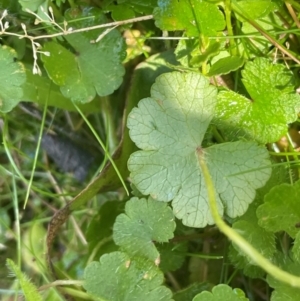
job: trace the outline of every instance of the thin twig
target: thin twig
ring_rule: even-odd
[[[242,11],[237,3],[234,3],[234,9],[235,13],[242,17],[244,19],[250,24],[258,31],[259,31],[262,36],[263,36],[277,48],[283,53],[293,60],[295,62],[299,64],[300,64],[300,60],[289,50],[286,48],[280,43],[270,34],[265,31],[258,23],[250,18],[245,12],[246,11]]]
[[[35,24],[43,23],[50,24],[58,28],[61,31],[56,33],[37,36],[33,36],[29,35],[25,24],[21,23],[21,26],[24,32],[24,34],[13,33],[6,30],[10,27],[8,22],[4,23],[4,19],[8,14],[7,10],[4,10],[0,19],[0,36],[6,35],[9,36],[14,36],[20,39],[26,38],[30,40],[32,46],[33,56],[34,61],[33,64],[33,74],[37,74],[41,75],[41,71],[38,65],[37,60],[37,53],[43,54],[47,56],[51,56],[49,52],[41,51],[42,46],[35,40],[44,39],[49,39],[61,36],[64,36],[76,33],[85,32],[97,29],[107,28],[95,41],[91,41],[91,43],[95,43],[99,41],[107,34],[116,27],[127,24],[142,21],[153,19],[153,15],[149,15],[130,19],[126,20],[97,25],[83,28],[75,29],[71,27],[67,28],[67,20],[64,21],[64,27],[62,27],[55,21],[53,12],[51,7],[49,7],[49,14],[41,8],[47,20],[42,19],[39,15],[29,10],[26,10],[37,18]]]
[[[153,15],[148,15],[146,16],[138,17],[130,19],[102,24],[92,26],[83,28],[75,29],[71,27],[67,29],[63,29],[63,28],[59,26],[59,28],[63,31],[56,33],[37,36],[30,36],[26,31],[26,34],[24,35],[19,34],[5,31],[8,28],[7,25],[2,27],[1,25],[1,27],[0,36],[5,35],[16,36],[20,38],[27,38],[31,40],[34,40],[52,38],[62,36],[70,35],[71,34],[89,31],[103,28],[112,27],[117,27],[119,26],[137,22],[153,19]],[[4,12],[1,18],[0,17],[0,22],[6,15],[7,17],[7,12]],[[54,24],[53,21],[43,20],[43,22],[48,23]],[[31,12],[31,13],[35,15],[35,14]]]
[[[291,16],[298,28],[300,28],[300,22],[293,8],[290,3],[285,2],[285,4]]]

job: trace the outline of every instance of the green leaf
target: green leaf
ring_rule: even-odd
[[[270,301],[299,301],[300,289],[296,288],[289,285],[281,282],[268,275],[267,277],[267,281],[270,286],[275,289],[273,290]],[[279,252],[278,256],[280,260],[279,266],[284,270],[290,273],[295,275],[300,276],[300,266],[299,262],[295,261],[289,256],[284,256],[284,254],[280,253]]]
[[[200,47],[199,40],[195,39],[190,40],[180,40],[176,48],[175,52],[176,58],[183,66],[190,67],[199,67],[201,64],[220,52],[221,43],[214,41],[208,41],[206,47]]]
[[[61,7],[62,4],[65,3],[66,0],[57,0],[55,1],[57,6],[60,7]]]
[[[95,254],[94,258],[98,258],[106,252],[107,253],[112,250],[114,251],[119,249],[112,240],[111,238],[113,234],[113,225],[116,219],[116,217],[124,211],[125,202],[110,200],[102,205],[99,210],[97,214],[95,214],[87,229],[86,236],[88,243],[90,253]]]
[[[212,292],[204,291],[197,295],[193,300],[194,301],[245,301],[249,300],[249,299],[245,297],[245,295],[243,291],[237,288],[233,289],[227,285],[223,284],[219,284],[212,289]]]
[[[124,251],[133,256],[145,257],[154,261],[158,260],[159,254],[153,242],[153,241],[160,242],[166,242],[173,237],[173,233],[175,229],[174,217],[171,209],[164,203],[158,202],[151,199],[144,199],[132,198],[126,203],[125,210],[125,214],[120,214],[116,219],[113,229],[113,237],[116,244],[122,247]]]
[[[22,258],[25,263],[26,261],[26,266],[32,271],[36,273],[45,273],[47,270],[46,266],[47,266],[45,258],[45,248],[46,248],[44,239],[46,234],[46,230],[41,223],[33,222],[30,227],[23,231],[22,236]],[[33,257],[36,260],[32,260]]]
[[[236,269],[238,269],[242,270],[243,274],[248,277],[253,278],[260,278],[264,277],[265,273],[266,272],[256,265],[251,264],[249,261],[248,257],[244,256],[243,252],[239,252],[231,245],[232,246],[229,246],[228,258],[229,258],[231,263],[233,264]]]
[[[176,58],[183,66],[190,67],[190,60],[195,56],[200,54],[199,44],[199,40],[197,39],[180,39],[178,43],[174,52],[176,56]]]
[[[10,48],[6,46],[0,46],[0,63],[1,67],[0,72],[0,112],[7,112],[11,110],[22,100],[23,92],[21,85],[25,82],[26,78],[25,70],[24,66],[20,62],[16,62],[17,54],[14,49]]]
[[[157,248],[160,255],[160,262],[159,266],[161,271],[165,272],[174,271],[180,268],[184,262],[186,258],[186,253],[188,249],[188,244],[186,243],[182,243],[178,245],[176,245],[172,243],[166,243],[162,244],[157,244]]]
[[[19,1],[15,0],[14,1],[8,0],[0,0],[0,6],[1,10],[7,9],[8,12],[12,14],[19,12],[20,8]]]
[[[229,57],[222,58],[212,65],[209,72],[208,72],[207,76],[213,76],[227,74],[238,69],[243,66],[244,62],[244,59],[240,57],[231,56]]]
[[[247,17],[251,19],[257,19],[265,16],[271,12],[276,6],[273,0],[244,0],[242,1],[235,1],[235,3],[234,7],[238,8],[239,11],[247,13]]]
[[[139,14],[145,14],[143,15],[152,14],[153,10],[156,5],[157,0],[150,0],[146,1],[142,0],[118,0],[118,6],[120,6],[124,4],[127,6],[131,7],[132,10]]]
[[[27,47],[26,43],[26,39],[20,39],[19,37],[15,36],[11,37],[10,38],[10,46],[16,51],[17,55],[16,59],[19,61],[21,61],[24,57],[26,53]],[[32,70],[32,65],[31,68]]]
[[[48,0],[18,0],[18,1],[22,7],[22,8],[24,11],[29,10],[33,12],[37,11],[40,6],[44,6],[43,7],[47,6],[48,2]],[[45,15],[43,18],[44,19],[46,19]]]
[[[39,293],[36,286],[32,283],[31,283],[29,279],[11,259],[6,259],[6,262],[8,267],[16,277],[18,280],[22,289],[24,296],[27,301],[43,301],[42,297]]]
[[[299,299],[300,289],[298,288],[292,287],[288,285],[278,282],[276,286],[276,289],[272,292],[270,301],[299,301]]]
[[[298,263],[300,263],[300,231],[298,231],[297,235],[296,233],[294,244],[292,250],[294,259],[297,260]]]
[[[185,30],[187,35],[191,37],[197,37],[201,34],[205,36],[215,36],[217,32],[223,30],[225,26],[224,16],[216,4],[206,0],[202,1],[194,0],[159,0],[157,9],[155,7],[153,14],[156,21],[156,26],[163,30],[173,31],[180,30]]]
[[[272,258],[276,250],[275,243],[275,236],[273,232],[266,231],[266,230],[258,225],[258,219],[256,215],[256,211],[258,207],[261,203],[261,198],[257,197],[255,201],[250,205],[246,213],[235,222],[233,223],[232,228],[236,230],[241,235],[257,250],[266,258]],[[233,244],[233,247],[239,252],[239,248]],[[250,265],[254,263],[251,260],[247,258]],[[244,252],[240,252],[242,256],[245,256]]]
[[[155,264],[144,259],[137,259],[132,260],[129,256],[124,253],[118,252],[108,254],[104,255],[100,258],[100,262],[92,262],[86,267],[84,275],[85,280],[84,287],[88,293],[103,300],[116,301],[122,300],[127,301],[136,301],[140,300],[147,301],[171,301],[171,291],[167,288],[162,286],[164,279],[163,275],[155,265]]]
[[[217,114],[216,119],[222,122],[221,124],[231,130],[234,134],[238,135],[241,130],[245,132],[247,136],[253,137],[258,141],[263,143],[276,141],[287,132],[287,124],[297,120],[297,113],[300,108],[300,96],[294,92],[293,77],[293,73],[280,64],[273,64],[266,59],[262,58],[258,58],[251,62],[247,63],[242,73],[243,77],[242,81],[250,95],[251,99],[245,97],[232,91],[221,91],[218,96]]]
[[[43,50],[50,52],[50,56],[42,55],[44,66],[53,82],[61,87],[62,94],[76,103],[84,103],[92,101],[96,95],[105,96],[110,94],[119,87],[122,82],[125,71],[122,62],[125,56],[124,41],[120,34],[117,30],[113,30],[107,34],[97,43],[91,43],[91,40],[96,40],[101,31],[96,31],[96,33],[80,33],[67,35],[65,38],[73,49],[73,51],[64,47],[56,42],[49,42],[44,45]],[[104,23],[103,16],[100,15],[95,17],[97,24]],[[87,17],[89,14],[84,11],[80,17]]]
[[[297,225],[300,221],[300,205],[299,200],[300,184],[300,180],[293,184],[295,185],[286,184],[282,184],[275,187],[266,195],[264,200],[264,204],[260,205],[257,210],[257,216],[259,220],[259,225],[269,231],[275,232],[282,231],[286,231],[290,236],[294,238],[299,231]]]
[[[71,111],[77,111],[70,99],[63,96],[58,86],[52,83],[52,81],[46,76],[39,76],[32,73],[32,70],[26,69],[26,82],[22,86],[24,94],[23,95],[22,100],[27,101],[34,102],[43,106],[47,100],[48,106],[55,106],[55,107]],[[85,112],[95,112],[100,111],[100,105],[95,101],[94,101],[84,105],[79,105],[80,109]]]
[[[176,301],[183,301],[192,300],[196,295],[205,290],[209,290],[210,289],[210,285],[207,283],[199,283],[195,282],[188,287],[182,290],[175,293],[174,294],[173,299]]]
[[[257,223],[253,223],[249,221],[241,220],[242,221],[235,222],[232,226],[232,228],[242,235],[248,242],[266,258],[272,258],[276,250],[275,245],[275,238],[274,233],[267,231],[261,227]],[[249,260],[251,265],[253,263]]]
[[[112,14],[112,18],[116,21],[130,19],[135,17],[135,14],[131,7],[126,3],[122,4],[116,5],[113,6]]]
[[[204,153],[216,190],[222,201],[218,197],[217,201],[219,211],[222,216],[224,211],[230,217],[235,217],[243,214],[255,196],[255,189],[263,186],[270,176],[271,169],[267,167],[270,163],[266,149],[253,142],[238,142],[221,144],[202,149],[202,141],[208,126],[213,116],[216,102],[216,88],[210,85],[208,79],[198,73],[190,73],[186,74],[175,72],[161,75],[151,89],[151,98],[147,98],[140,101],[137,108],[133,109],[129,115],[127,125],[130,131],[130,137],[142,151],[134,152],[129,159],[128,164],[131,180],[144,195],[150,194],[154,199],[167,202],[173,200],[173,209],[175,216],[183,220],[186,226],[201,227],[214,223],[209,207],[206,188],[202,176],[198,161],[198,156]]]
[[[281,166],[274,166],[272,170],[272,175],[264,187],[257,190],[257,195],[255,200],[249,207],[246,213],[235,221],[232,226],[239,233],[267,258],[270,260],[274,257],[275,249],[275,236],[273,232],[270,232],[258,225],[258,219],[256,215],[257,208],[263,203],[263,198],[268,191],[272,188],[285,180],[285,174],[286,170]],[[231,246],[229,250],[229,257],[231,261],[237,269],[242,269],[244,274],[245,275],[252,278],[259,278],[264,276],[265,272],[259,267],[253,264],[253,261],[235,246]]]
[[[137,13],[142,14],[152,14],[153,10],[157,3],[157,0],[150,0],[146,1],[142,0],[118,0],[118,3],[126,3],[132,7]]]
[[[99,210],[98,214],[96,214],[89,225],[88,230],[87,228],[86,238],[88,242],[95,241],[93,240],[99,241],[103,239],[112,235],[113,233],[113,226],[115,222],[117,216],[123,212],[124,208],[124,202],[116,201],[108,201],[102,205]],[[98,230],[101,229],[101,231]]]

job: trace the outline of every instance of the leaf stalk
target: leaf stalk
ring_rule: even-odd
[[[220,231],[222,232],[248,256],[249,256],[251,260],[264,270],[271,276],[278,280],[287,284],[294,287],[300,287],[300,277],[298,277],[282,270],[278,267],[273,264],[267,259],[263,256],[250,244],[240,235],[224,222],[218,212],[216,200],[216,194],[211,176],[203,155],[202,152],[198,152],[198,161],[203,173],[208,195],[210,210],[213,218]]]

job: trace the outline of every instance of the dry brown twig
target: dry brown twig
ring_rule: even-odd
[[[62,27],[55,21],[52,8],[49,6],[49,14],[41,7],[42,12],[45,14],[46,19],[43,19],[38,15],[31,11],[27,9],[26,11],[36,17],[35,25],[42,23],[47,24],[51,24],[59,29],[60,31],[56,33],[37,36],[32,36],[27,33],[26,25],[23,23],[20,24],[25,34],[20,34],[7,31],[9,28],[9,22],[4,20],[8,14],[8,10],[4,10],[0,19],[0,36],[6,35],[9,36],[15,36],[21,39],[26,38],[31,41],[34,62],[33,63],[33,74],[37,74],[41,75],[41,71],[39,67],[37,61],[38,59],[37,54],[39,53],[50,57],[50,53],[46,51],[41,51],[42,45],[35,40],[42,39],[49,39],[61,36],[64,36],[77,33],[89,31],[103,28],[107,28],[96,40],[92,40],[91,43],[96,43],[100,41],[104,36],[117,27],[123,25],[152,19],[154,15],[149,15],[125,20],[96,25],[88,27],[75,29],[71,27],[67,28],[68,24],[66,20],[64,22]]]

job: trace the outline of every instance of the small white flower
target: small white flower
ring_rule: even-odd
[[[26,25],[23,23],[21,23],[21,26],[25,34],[25,36],[27,36]]]
[[[37,42],[33,42],[34,44],[37,48],[41,48],[41,44],[40,44]]]
[[[40,52],[41,54],[45,54],[44,55],[49,57],[50,56],[50,52],[46,51],[44,52]]]
[[[40,69],[38,65],[35,63],[34,62],[33,70],[33,74],[37,74],[40,75],[42,74]]]

